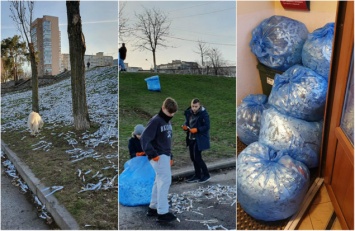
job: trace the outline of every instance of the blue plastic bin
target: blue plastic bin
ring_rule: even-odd
[[[159,76],[151,76],[153,77],[146,78],[145,81],[147,82],[147,86],[148,90],[153,91],[159,91],[160,93],[161,89],[160,83]]]

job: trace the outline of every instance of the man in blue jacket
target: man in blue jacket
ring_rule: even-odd
[[[152,117],[148,123],[141,136],[141,144],[143,150],[148,157],[152,166],[156,173],[152,193],[150,204],[147,212],[147,216],[157,216],[157,222],[168,222],[176,220],[176,216],[169,212],[168,194],[171,183],[172,173],[171,175],[172,155],[171,151],[172,131],[172,126],[170,121],[173,117],[178,108],[176,101],[168,96],[164,101],[161,109],[158,114]]]
[[[194,176],[185,181],[189,183],[197,182],[202,183],[206,182],[210,180],[210,175],[206,165],[202,158],[202,151],[210,148],[210,138],[209,134],[210,124],[209,115],[207,111],[201,104],[199,99],[196,98],[191,101],[191,106],[185,110],[184,114],[185,118],[185,122],[183,126],[182,125],[183,130],[187,131],[187,137],[186,142],[189,147],[190,157],[193,163],[195,172]]]

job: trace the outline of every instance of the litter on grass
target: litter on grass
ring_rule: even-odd
[[[25,193],[29,192],[31,195],[34,204],[37,209],[37,215],[42,219],[46,220],[47,224],[51,224],[53,221],[51,214],[47,211],[45,205],[43,205],[35,194],[30,190],[28,186],[21,178],[18,174],[15,167],[10,160],[8,160],[6,156],[2,150],[1,151],[1,155],[2,163],[6,170],[5,171],[9,176],[13,178],[12,180],[12,184],[18,187],[19,187],[21,193],[25,194]]]
[[[63,186],[50,186],[52,187],[48,187],[41,190],[41,192],[46,192],[44,191],[52,190],[47,194],[44,196],[46,197],[53,194],[54,193],[63,189],[65,187]]]

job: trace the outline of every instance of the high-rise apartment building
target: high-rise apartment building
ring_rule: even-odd
[[[35,50],[38,54],[38,76],[49,75],[56,75],[60,72],[61,62],[60,58],[61,52],[61,44],[58,17],[44,15],[43,18],[38,18],[32,23],[31,28],[31,37],[34,44]]]

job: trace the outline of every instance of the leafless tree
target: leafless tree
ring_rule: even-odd
[[[124,15],[124,10],[127,2],[121,1],[119,1],[119,38],[122,39],[122,38],[128,31],[128,25],[127,27],[128,17],[127,19]]]
[[[199,55],[200,55],[201,59],[201,67],[203,68],[199,68],[199,72],[201,75],[201,69],[203,73],[203,69],[205,65],[205,58],[207,54],[209,49],[206,43],[201,40],[198,40],[197,49],[198,47],[197,51],[195,51],[193,52]]]
[[[74,120],[74,126],[76,130],[84,130],[90,128],[90,121],[89,117],[86,97],[85,74],[85,70],[84,55],[86,50],[85,39],[84,35],[82,32],[82,26],[80,12],[80,1],[66,1],[67,16],[67,20],[68,24],[67,29],[69,41],[69,47],[71,70],[71,82],[72,100],[72,104]]]
[[[139,14],[135,14],[138,21],[134,26],[133,34],[137,39],[137,43],[134,45],[141,50],[148,50],[152,52],[153,57],[154,71],[157,72],[156,63],[156,52],[158,46],[164,47],[168,47],[166,44],[166,39],[170,34],[169,32],[171,23],[168,18],[168,17],[165,13],[158,9],[152,8],[154,9],[145,9],[143,13]]]
[[[206,43],[201,40],[198,40],[198,45],[197,43],[198,50],[194,52],[200,55],[201,59],[201,66],[205,66],[204,58],[205,58],[207,54],[209,49]]]
[[[222,66],[223,66],[225,62],[222,58],[222,55],[219,49],[217,48],[210,48],[207,53],[206,56],[207,54],[209,64],[211,65],[215,75],[218,75],[218,72]]]
[[[32,110],[39,113],[39,105],[38,82],[38,75],[36,58],[34,46],[32,42],[31,32],[32,32],[31,26],[33,18],[34,1],[11,1],[10,9],[12,14],[12,18],[16,24],[18,29],[20,32],[23,38],[25,38],[27,43],[30,57],[32,76],[31,80],[32,84]]]

